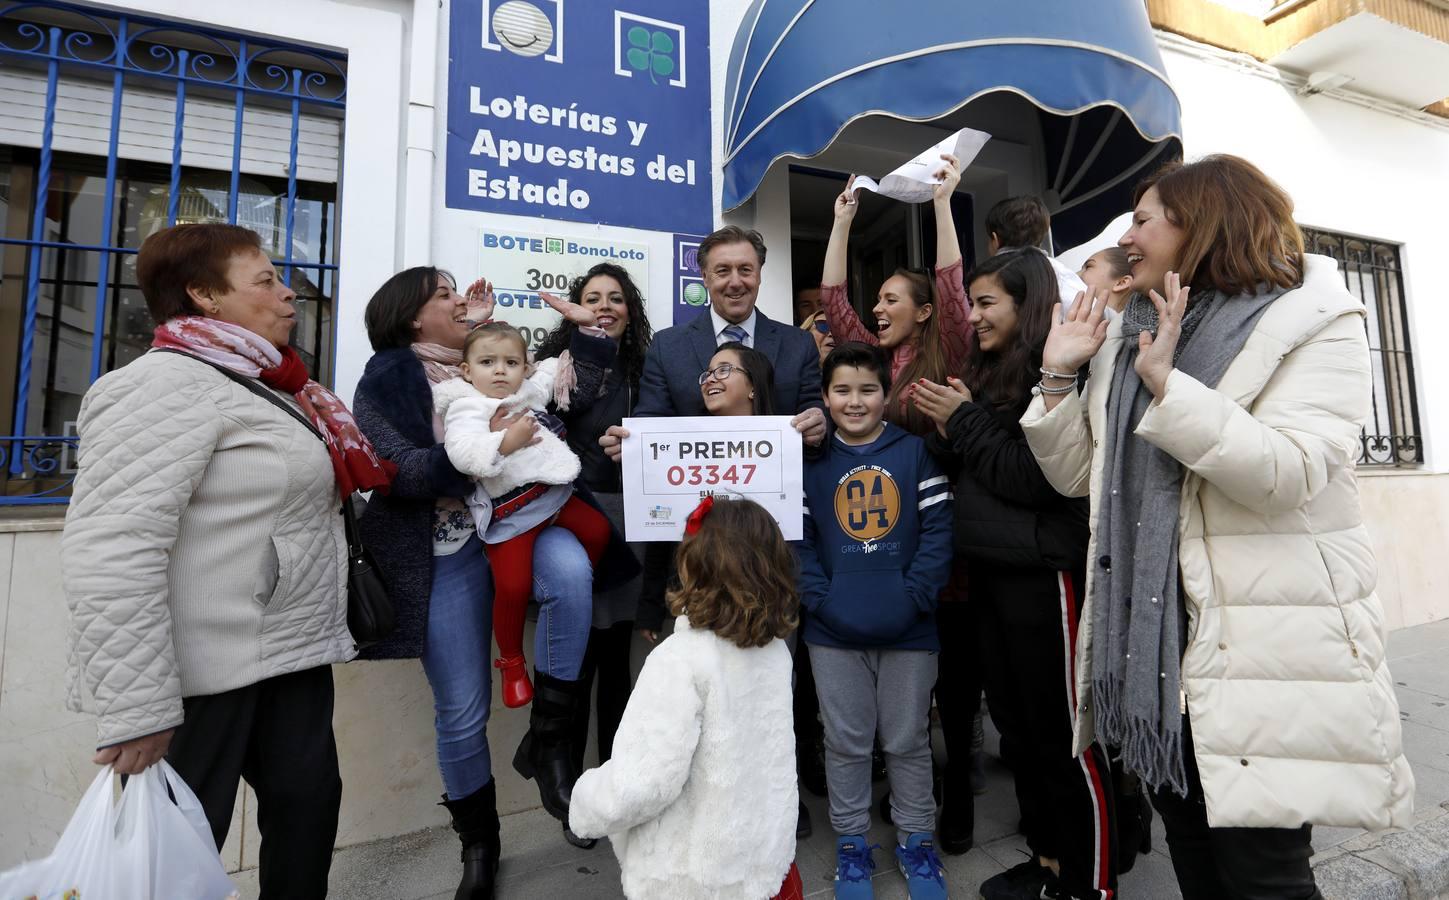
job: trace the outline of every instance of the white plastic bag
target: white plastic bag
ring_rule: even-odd
[[[192,898],[196,900],[225,900],[239,896],[223,867],[199,801],[173,769],[164,761],[129,779],[118,802],[113,802],[110,766],[100,772],[86,792],[51,855],[0,874],[0,900],[20,900],[33,897],[43,900],[151,900],[155,898]],[[176,802],[168,796],[168,784]]]

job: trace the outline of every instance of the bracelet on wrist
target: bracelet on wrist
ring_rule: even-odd
[[[1065,374],[1053,371],[1044,366],[1039,368],[1039,373],[1047,379],[1051,379],[1075,382],[1078,377],[1075,373]]]
[[[1032,395],[1063,395],[1074,392],[1076,388],[1075,383],[1059,387],[1048,387],[1041,381],[1031,389]]]

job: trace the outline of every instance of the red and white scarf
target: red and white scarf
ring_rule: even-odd
[[[355,491],[381,490],[386,492],[396,471],[396,465],[379,457],[340,398],[308,376],[307,368],[293,347],[278,349],[270,342],[241,326],[199,316],[180,316],[156,327],[152,347],[179,350],[247,377],[258,378],[264,384],[294,395],[303,413],[323,436],[330,456],[339,493],[345,498]]]

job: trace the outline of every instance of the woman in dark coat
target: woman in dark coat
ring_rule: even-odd
[[[622,479],[619,465],[606,456],[597,439],[633,413],[646,352],[653,337],[643,296],[626,269],[612,263],[599,263],[571,282],[568,301],[595,312],[597,326],[617,343],[617,354],[605,370],[592,402],[571,404],[569,411],[550,409],[567,425],[567,442],[582,461],[581,478],[617,530],[624,529]],[[611,758],[613,739],[631,691],[630,654],[641,584],[636,576],[612,589],[595,589],[593,623],[580,675],[585,699],[592,685],[597,682],[597,745],[600,764]],[[574,342],[579,326],[565,317],[534,351],[537,360],[560,356]],[[581,771],[590,718],[590,706],[586,699],[576,707],[573,735],[574,762]],[[597,841],[568,837],[571,843],[591,848]],[[630,545],[636,559],[643,560],[639,545]],[[605,581],[596,573],[596,585]]]
[[[458,293],[450,275],[432,267],[417,267],[395,274],[375,293],[366,310],[366,324],[374,351],[355,394],[353,411],[364,434],[398,469],[390,494],[375,496],[359,523],[364,541],[382,571],[397,610],[397,629],[388,640],[363,650],[364,659],[420,658],[435,698],[438,760],[446,792],[443,799],[461,841],[464,870],[458,898],[491,898],[500,847],[496,799],[486,727],[491,699],[491,625],[493,581],[476,529],[462,498],[473,490],[473,483],[451,465],[441,440],[441,425],[435,420],[430,383],[454,377],[469,327],[469,298],[479,302],[483,319],[491,312],[491,293],[481,280],[468,289],[468,299]],[[567,725],[573,718],[578,682],[567,682],[562,703],[535,700],[524,748],[541,794],[552,792],[565,797],[576,775]],[[582,335],[571,348],[580,394],[596,390],[603,371],[598,361],[612,357],[612,341]],[[552,527],[540,536],[536,551],[588,567],[587,555],[571,533]],[[632,557],[621,563],[622,540],[615,540],[601,565],[631,574]],[[500,417],[494,427],[503,428],[511,421]]]

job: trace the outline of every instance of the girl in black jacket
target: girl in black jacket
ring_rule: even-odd
[[[1071,753],[1077,703],[1074,686],[1074,647],[1088,536],[1086,500],[1064,498],[1051,487],[1035,461],[1018,424],[1040,376],[1041,353],[1059,291],[1051,264],[1039,250],[1006,251],[983,262],[966,278],[974,331],[963,377],[940,386],[926,381],[913,386],[913,402],[937,424],[934,449],[959,464],[955,490],[955,550],[968,560],[970,589],[989,710],[1002,738],[1004,755],[1013,766],[1026,836],[1035,858],[984,883],[981,892],[985,900],[1022,897],[1101,898],[1116,892],[1116,869],[1109,762],[1096,745],[1079,758]]]

